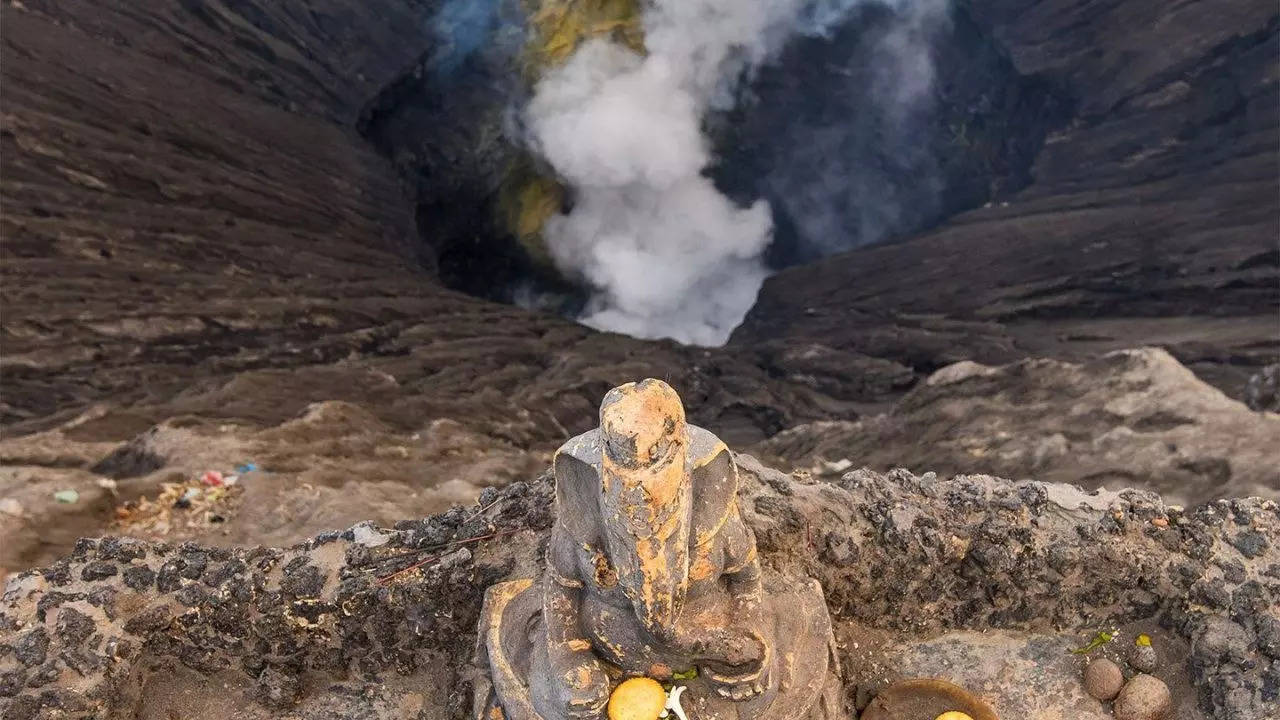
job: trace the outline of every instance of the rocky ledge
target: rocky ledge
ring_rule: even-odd
[[[983,695],[1007,718],[1106,718],[1106,707],[1084,694],[1079,675],[1086,658],[1111,651],[1069,652],[1104,630],[1122,641],[1128,633],[1149,633],[1162,657],[1155,674],[1172,687],[1178,716],[1262,720],[1280,696],[1280,508],[1270,499],[1221,500],[1183,511],[1150,492],[1089,493],[1065,484],[858,470],[830,482],[768,469],[742,455],[741,507],[757,538],[764,562],[784,572],[819,578],[835,619],[850,710],[888,682],[910,675],[946,676]],[[475,629],[482,591],[494,581],[534,573],[552,518],[552,488],[547,475],[485,492],[478,505],[382,529],[365,523],[288,548],[221,549],[114,538],[83,539],[69,558],[10,578],[0,604],[0,714],[7,718],[463,718],[468,711]]]
[[[1099,487],[1139,487],[1160,492],[1168,501],[1186,503],[1226,497],[1257,496],[1280,499],[1280,475],[1275,448],[1280,435],[1280,413],[1254,410],[1214,389],[1163,349],[1140,348],[1113,352],[1080,364],[1040,358],[993,367],[969,361],[949,365],[924,379],[887,412],[850,421],[828,421],[798,425],[752,447],[753,453],[779,467],[808,467],[820,477],[835,477],[853,465],[849,458],[874,469],[887,470],[909,457],[914,469],[931,469],[943,474],[980,473]],[[1256,384],[1259,407],[1265,406],[1266,375],[1260,372]],[[825,356],[800,345],[797,356],[810,351],[817,360]]]

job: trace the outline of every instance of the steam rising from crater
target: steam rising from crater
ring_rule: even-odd
[[[559,268],[582,279],[594,290],[580,321],[595,327],[647,338],[669,337],[685,343],[710,346],[723,344],[754,302],[767,270],[761,258],[773,235],[770,207],[763,200],[742,208],[720,193],[703,172],[712,161],[708,141],[701,129],[705,112],[729,107],[739,84],[797,33],[822,34],[862,0],[652,0],[644,8],[645,56],[604,40],[586,41],[566,64],[541,79],[525,112],[532,145],[570,186],[574,204],[570,212],[550,218],[543,234]],[[901,102],[897,95],[927,91],[932,77],[926,46],[916,41],[900,48],[912,76],[895,86],[884,102]],[[896,0],[890,5],[925,4],[941,9],[943,0]]]

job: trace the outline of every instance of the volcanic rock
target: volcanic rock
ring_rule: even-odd
[[[1108,701],[1116,697],[1124,684],[1124,675],[1120,668],[1113,662],[1105,658],[1099,658],[1090,662],[1084,671],[1084,685],[1087,692],[1093,697],[1101,701]]]
[[[1280,363],[1276,363],[1267,366],[1250,377],[1245,392],[1245,402],[1252,409],[1260,411],[1280,412]]]
[[[1061,672],[1065,684],[1030,683],[1038,663],[1071,658],[1070,649],[1096,628],[1158,618],[1166,628],[1143,626],[1171,647],[1195,647],[1172,658],[1179,696],[1215,718],[1265,718],[1268,670],[1249,645],[1251,615],[1232,608],[1273,605],[1278,590],[1267,569],[1280,565],[1274,542],[1261,557],[1245,558],[1227,541],[1233,525],[1220,517],[1248,515],[1258,530],[1276,538],[1280,514],[1271,500],[1220,501],[1190,510],[1164,537],[1148,531],[1142,517],[1171,512],[1157,495],[1135,492],[1108,499],[1062,485],[963,475],[949,480],[857,470],[832,483],[788,477],[738,455],[742,478],[741,506],[767,564],[819,579],[835,617],[847,682],[881,686],[919,674],[951,677],[993,704],[1003,717],[1031,717],[1047,708],[1075,708],[1074,717],[1093,718],[1076,676]],[[374,548],[356,541],[356,531],[327,533],[290,548],[221,549],[193,544],[135,543],[123,557],[114,539],[83,540],[68,559],[9,579],[0,605],[0,673],[17,694],[0,698],[0,715],[114,718],[159,715],[196,708],[210,717],[461,718],[468,705],[467,682],[481,592],[492,582],[531,573],[551,523],[552,487],[547,475],[488,494],[487,503],[379,530],[390,540]],[[822,559],[820,547],[834,536],[856,549],[857,561],[838,568]],[[165,588],[125,584],[131,567],[174,576]],[[82,569],[101,562],[123,571],[85,581]],[[1195,590],[1207,582],[1224,592],[1224,602],[1207,602]],[[1234,582],[1221,568],[1241,564],[1247,579]],[[1015,668],[1009,662],[1021,655],[1043,659]],[[196,580],[186,570],[202,559],[205,570]]]
[[[1172,697],[1168,686],[1159,679],[1147,674],[1138,674],[1127,682],[1116,699],[1113,710],[1117,720],[1160,720],[1167,717],[1172,708]]]
[[[887,470],[908,456],[915,469],[951,473],[989,473],[1020,477],[1037,477],[1095,488],[1148,487],[1174,498],[1194,499],[1254,494],[1276,497],[1280,484],[1274,448],[1280,433],[1280,414],[1254,412],[1199,379],[1163,350],[1147,348],[1117,352],[1083,364],[1033,359],[996,367],[965,361],[939,370],[913,389],[887,413],[852,422],[823,422],[788,429],[754,448],[761,455],[781,464],[811,467],[820,475],[827,472],[822,461],[850,457],[872,468]],[[1268,541],[1245,530],[1236,540],[1247,554]],[[1157,530],[1168,518],[1151,518]]]
[[[1158,656],[1154,647],[1149,644],[1136,644],[1129,648],[1126,659],[1131,667],[1140,672],[1149,674],[1155,671],[1158,660]]]

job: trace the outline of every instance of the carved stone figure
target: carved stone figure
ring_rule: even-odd
[[[737,506],[737,468],[727,446],[708,431],[686,424],[681,400],[667,384],[653,379],[621,386],[607,393],[600,410],[600,427],[568,441],[554,456],[557,518],[547,551],[547,567],[541,580],[511,581],[489,588],[480,625],[478,656],[492,683],[478,682],[475,716],[489,720],[594,720],[604,717],[612,689],[630,676],[687,686],[681,702],[690,720],[815,720],[840,717],[831,623],[817,582],[762,571],[752,534]]]

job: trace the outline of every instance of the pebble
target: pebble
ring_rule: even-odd
[[[1084,686],[1087,693],[1091,696],[1101,701],[1107,701],[1117,696],[1124,684],[1124,677],[1120,667],[1110,660],[1103,658],[1099,658],[1090,662],[1084,672]]]
[[[1155,670],[1157,663],[1157,655],[1153,646],[1149,645],[1135,645],[1130,648],[1127,659],[1130,666],[1142,673],[1150,673]]]
[[[1164,682],[1148,674],[1138,674],[1128,681],[1121,690],[1114,703],[1113,714],[1117,720],[1162,720],[1169,716],[1172,706],[1172,698],[1170,690]]]
[[[377,547],[386,544],[392,538],[388,535],[380,532],[374,529],[368,524],[360,524],[353,527],[354,542],[367,547]]]

